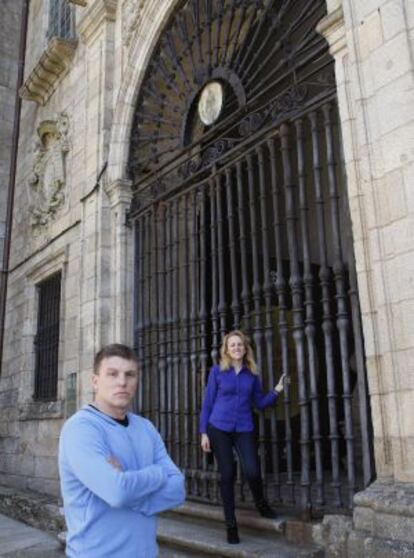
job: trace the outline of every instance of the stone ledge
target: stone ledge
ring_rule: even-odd
[[[64,406],[63,401],[59,400],[60,401],[51,401],[47,402],[43,401],[32,401],[19,405],[19,420],[22,421],[30,420],[59,419],[64,417]]]
[[[377,512],[395,515],[401,515],[414,518],[414,484],[409,483],[386,481],[376,481],[365,490],[356,494],[354,498],[355,507],[369,508]]]
[[[22,99],[33,101],[43,106],[51,96],[56,88],[59,82],[67,72],[77,46],[77,40],[68,40],[57,37],[53,37],[48,43],[46,48],[35,67],[26,79],[19,92]]]
[[[368,488],[354,497],[355,506],[354,515],[354,528],[361,538],[372,538],[378,541],[392,541],[399,545],[414,545],[414,486],[409,483],[397,483],[376,481]]]
[[[34,527],[54,533],[60,533],[65,527],[65,523],[64,518],[60,512],[60,503],[58,499],[54,497],[26,490],[25,491],[7,487],[0,486],[0,512],[8,516],[21,521]]]

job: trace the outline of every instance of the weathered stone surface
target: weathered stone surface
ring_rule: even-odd
[[[44,494],[37,493],[9,488],[4,486],[0,486],[0,512],[8,516],[40,529],[56,533],[61,532],[65,525],[64,519],[60,512],[60,503],[57,498],[53,498]]]
[[[324,548],[326,554],[326,558],[348,558],[347,550],[348,538],[352,530],[352,518],[340,515],[326,515],[321,523],[313,528],[313,538],[315,542]]]

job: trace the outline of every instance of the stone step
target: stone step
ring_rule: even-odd
[[[313,529],[316,522],[312,523],[299,520],[294,510],[281,510],[280,514],[277,518],[272,520],[261,517],[255,509],[238,507],[236,511],[237,519],[239,527],[243,527],[259,531],[261,533],[266,532],[285,537],[290,542],[302,544],[313,544]],[[183,520],[187,520],[194,524],[218,524],[222,530],[224,521],[222,508],[218,506],[187,501],[185,504],[163,515],[175,519],[181,516]]]
[[[215,522],[221,525],[224,523],[222,508],[216,506],[191,502],[188,502],[165,515],[175,518],[178,516],[184,518],[191,518],[191,520],[203,523],[208,522]],[[276,519],[271,520],[262,517],[255,511],[248,509],[238,509],[236,513],[239,527],[243,526],[264,531],[268,531],[277,534],[284,534],[287,520],[290,518],[286,515],[282,515]]]
[[[237,545],[230,545],[226,542],[224,523],[213,520],[209,521],[204,517],[204,524],[199,517],[191,518],[188,514],[177,513],[173,518],[171,514],[159,518],[158,529],[158,541],[160,545],[162,558],[200,558],[210,556],[218,558],[227,557],[236,558],[321,558],[325,555],[320,548],[311,544],[304,545],[291,543],[284,538],[277,529],[267,529],[263,530],[240,524],[239,531],[241,543]]]

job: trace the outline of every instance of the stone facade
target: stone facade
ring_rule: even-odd
[[[57,494],[56,450],[59,432],[65,413],[67,378],[76,372],[76,397],[78,407],[91,398],[90,376],[93,354],[102,344],[111,341],[131,342],[132,326],[133,237],[124,220],[132,197],[126,169],[133,112],[141,81],[162,28],[177,4],[175,0],[132,2],[128,0],[92,0],[76,3],[77,41],[69,66],[44,104],[34,101],[23,101],[19,148],[2,374],[0,381],[0,482]],[[327,39],[336,62],[336,77],[363,325],[374,436],[375,461],[377,477],[375,488],[357,496],[353,527],[348,521],[343,527],[342,547],[352,556],[380,556],[378,548],[389,543],[392,553],[383,556],[406,556],[413,532],[414,440],[414,198],[414,4],[403,0],[327,0],[328,14],[317,28]],[[34,338],[36,324],[37,284],[56,270],[62,272],[62,298],[59,361],[58,402],[47,405],[33,401]],[[63,113],[66,119],[65,145],[61,148],[61,136],[42,148],[55,150],[65,175],[60,187],[63,197],[52,212],[40,202],[40,214],[47,215],[46,226],[36,227],[30,217],[31,193],[36,182],[36,145],[43,122],[57,122]],[[47,11],[42,0],[31,0],[25,73],[26,82],[46,50]],[[378,502],[392,491],[407,490],[407,502],[403,506],[395,505],[389,513],[381,511]],[[4,180],[0,184],[1,209],[3,213]],[[3,149],[0,156],[2,178],[5,158]],[[6,93],[11,96],[11,80]],[[388,528],[394,520],[398,525]]]
[[[1,123],[0,132],[0,263],[2,267],[6,221],[7,199],[10,167],[15,108],[19,46],[19,42],[21,19],[22,1],[5,0],[2,6],[2,16],[0,22],[0,119]]]

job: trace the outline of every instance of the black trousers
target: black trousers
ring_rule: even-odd
[[[209,424],[207,431],[209,437],[213,452],[217,461],[220,475],[221,476],[220,487],[223,504],[226,523],[231,524],[235,523],[235,502],[234,489],[236,469],[234,459],[233,448],[235,449],[240,461],[243,473],[248,482],[256,504],[260,504],[263,500],[263,488],[260,470],[260,466],[257,449],[256,437],[254,432],[227,432],[219,429]]]

